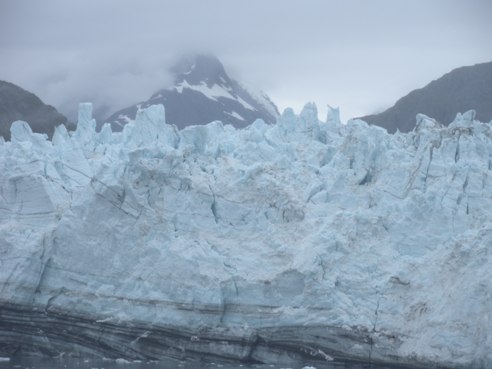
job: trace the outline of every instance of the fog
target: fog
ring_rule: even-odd
[[[393,104],[396,99],[457,67],[492,60],[492,23],[489,18],[492,13],[492,2],[488,0],[417,0],[410,2],[383,0],[232,1],[220,0],[140,1],[104,0],[74,1],[52,0],[35,1],[19,0],[14,1],[0,0],[0,78],[17,84],[31,91],[73,119],[79,101],[93,101],[101,116],[108,115],[118,109],[145,99],[158,89],[169,85],[168,67],[185,52],[203,52],[215,54],[221,59],[230,75],[256,89],[265,91],[281,109],[291,106],[298,110],[308,101],[316,102],[323,120],[327,104],[340,107],[344,119],[380,111]]]

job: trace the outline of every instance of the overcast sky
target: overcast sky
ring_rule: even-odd
[[[454,68],[492,60],[492,0],[305,0],[301,1],[283,0],[161,0],[157,1],[103,0],[0,0],[0,79],[15,83],[35,93],[43,100],[69,115],[75,110],[79,101],[92,101],[99,107],[106,105],[109,113],[148,98],[151,94],[169,83],[168,66],[183,53],[195,51],[213,53],[219,57],[232,77],[268,94],[281,109],[291,105],[297,111],[308,101],[316,102],[320,111],[320,119],[324,119],[327,104],[340,107],[343,119],[384,110],[412,89],[419,88]]]

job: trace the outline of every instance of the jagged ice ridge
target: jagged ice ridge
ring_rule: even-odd
[[[417,116],[417,127],[409,134],[391,134],[357,119],[341,125],[337,111],[332,109],[326,122],[319,122],[315,105],[308,104],[298,117],[288,108],[273,126],[258,120],[240,131],[216,121],[204,126],[191,126],[180,131],[165,122],[162,105],[140,110],[135,121],[126,125],[122,133],[112,133],[108,124],[97,134],[90,104],[81,104],[76,132],[69,134],[63,126],[57,127],[52,141],[32,132],[26,122],[14,122],[11,129],[12,142],[0,142],[0,357],[16,353],[73,354],[134,358],[185,357],[211,356],[215,359],[272,362],[308,357],[324,360],[330,357],[414,364],[481,368],[492,367],[492,260],[492,124],[475,121],[473,111],[460,115],[446,128],[424,115]]]

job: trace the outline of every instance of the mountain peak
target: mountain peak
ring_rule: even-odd
[[[174,75],[174,80],[175,84],[179,84],[185,81],[191,85],[198,85],[204,82],[207,86],[211,86],[215,84],[222,85],[230,82],[230,79],[226,73],[224,67],[220,61],[216,56],[207,54],[189,54],[180,58],[178,62],[171,68],[171,71]]]
[[[115,113],[106,120],[111,124],[113,130],[120,131],[127,122],[135,119],[138,109],[160,104],[164,105],[166,113],[166,121],[180,128],[190,125],[194,125],[219,120],[226,124],[231,124],[238,128],[247,126],[260,118],[267,123],[274,123],[279,115],[277,108],[265,94],[252,92],[237,81],[228,76],[223,65],[216,56],[204,54],[188,54],[179,59],[177,63],[170,69],[174,77],[174,85],[166,87],[156,92],[147,100],[121,110]]]

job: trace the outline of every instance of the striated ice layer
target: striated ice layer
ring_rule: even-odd
[[[71,135],[60,125],[50,143],[45,136],[33,133],[24,121],[12,124],[12,142],[0,142],[0,357],[22,352],[88,354],[110,357],[144,358],[204,356],[234,360],[273,362],[306,356],[323,360],[330,357],[416,364],[482,368],[492,367],[492,125],[475,121],[473,111],[458,116],[448,128],[423,115],[417,116],[417,127],[411,133],[389,135],[385,130],[356,119],[342,126],[334,109],[325,123],[318,121],[315,105],[308,104],[298,117],[288,108],[274,126],[259,120],[241,131],[217,122],[178,130],[165,122],[163,106],[154,106],[140,111],[121,133],[112,133],[108,124],[97,134],[90,104],[81,104],[77,131]]]

